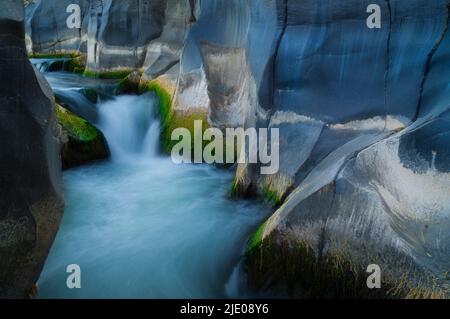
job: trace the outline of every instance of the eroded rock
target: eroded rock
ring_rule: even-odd
[[[33,288],[39,276],[59,225],[64,205],[62,189],[61,166],[59,154],[58,134],[52,99],[52,92],[44,78],[34,69],[28,60],[25,46],[23,1],[19,0],[4,0],[0,13],[0,103],[2,111],[0,113],[0,132],[2,143],[2,150],[0,154],[0,208],[0,297],[9,298],[24,298],[33,295]]]

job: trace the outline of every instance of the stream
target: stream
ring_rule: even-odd
[[[112,154],[111,159],[63,172],[66,207],[60,228],[38,283],[39,298],[235,298],[248,296],[240,266],[247,239],[269,213],[269,208],[258,202],[230,199],[229,194],[233,178],[233,171],[205,165],[175,165],[170,158],[158,152],[160,126],[156,108],[159,103],[153,95],[111,97],[95,103],[86,102],[80,90],[94,87],[103,88],[106,93],[111,82],[89,79],[73,74],[61,72],[43,72],[56,94],[79,113],[85,113],[105,135]],[[81,269],[81,289],[69,289],[66,284],[67,277],[66,266],[77,263]]]

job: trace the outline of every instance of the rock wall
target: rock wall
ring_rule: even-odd
[[[268,195],[279,207],[263,228],[263,240],[276,232],[314,248],[316,255],[332,254],[345,246],[354,252],[351,258],[360,266],[377,259],[386,272],[396,278],[409,273],[418,276],[407,280],[417,286],[422,282],[436,282],[440,289],[448,290],[448,272],[450,261],[449,215],[450,167],[448,124],[449,64],[449,2],[445,0],[426,1],[376,0],[381,10],[381,28],[367,28],[369,0],[328,1],[324,0],[216,0],[102,1],[91,1],[88,29],[88,70],[131,68],[143,70],[142,83],[151,81],[169,92],[174,112],[207,114],[211,125],[219,127],[235,126],[280,128],[280,171],[272,176],[259,175],[259,165],[238,165],[234,189],[241,194],[255,193]],[[32,34],[40,34],[40,25],[34,25]]]
[[[89,0],[79,0],[43,1],[39,0],[30,2],[26,8],[26,22],[27,48],[29,52],[40,53],[71,52],[79,52],[86,53],[87,49],[87,36],[89,17],[88,13],[89,9]],[[70,4],[75,4],[80,6],[81,12],[81,29],[67,27],[67,20],[70,14],[65,12]]]
[[[63,209],[62,181],[58,139],[58,130],[55,118],[52,92],[46,81],[32,66],[28,60],[25,46],[24,19],[23,4],[21,0],[4,0],[0,14],[0,137],[2,141],[2,149],[0,158],[0,298],[20,298],[32,296],[35,292],[33,287],[39,276],[59,225]]]
[[[448,297],[448,276],[450,244],[449,196],[450,184],[448,161],[448,107],[447,100],[448,88],[447,70],[449,7],[448,1],[418,1],[388,1],[383,3],[384,27],[377,31],[364,28],[365,15],[359,16],[367,4],[363,1],[347,1],[349,8],[340,2],[332,5],[317,1],[288,2],[288,12],[310,12],[304,17],[288,17],[288,24],[280,49],[278,74],[276,84],[280,93],[275,95],[274,108],[279,112],[292,112],[323,123],[322,132],[316,135],[301,122],[284,130],[286,138],[286,148],[281,147],[283,156],[295,156],[291,135],[304,136],[303,141],[314,140],[299,149],[310,154],[294,174],[292,162],[281,166],[281,172],[293,177],[294,190],[266,224],[262,238],[267,238],[273,233],[289,234],[290,238],[314,248],[318,256],[332,256],[345,250],[349,251],[352,261],[360,266],[377,262],[387,276],[406,277],[413,287],[440,287]],[[297,68],[297,72],[287,72],[282,65]],[[291,115],[286,121],[291,122]]]
[[[95,71],[100,71],[106,69],[117,69],[138,68],[142,66],[145,58],[147,45],[161,34],[162,30],[162,18],[164,17],[165,1],[142,1],[138,0],[122,1],[104,0],[106,1],[91,1],[89,26],[88,29],[88,61],[87,65],[88,69]]]

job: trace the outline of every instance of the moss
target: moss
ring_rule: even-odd
[[[263,189],[263,195],[264,199],[270,203],[275,206],[278,206],[282,204],[283,200],[278,194],[277,192],[270,189],[270,187],[266,186],[264,186]]]
[[[59,105],[56,105],[56,113],[58,121],[67,132],[67,134],[71,137],[81,141],[92,141],[98,137],[98,130],[93,126],[86,121],[76,116],[72,113]]]
[[[67,60],[56,61],[52,63],[49,69],[50,72],[55,71],[63,71],[75,73],[81,73],[84,71],[84,67],[81,64],[79,58],[75,58]]]
[[[232,197],[236,197],[239,196],[239,183],[236,178],[234,178],[231,186],[231,195]]]
[[[85,68],[81,63],[80,59],[78,58],[73,58],[65,63],[64,70],[70,72],[81,74],[84,72]]]
[[[179,142],[171,140],[172,132],[178,128],[185,128],[189,130],[194,137],[194,121],[198,120],[202,120],[202,133],[209,127],[206,112],[197,112],[193,111],[185,112],[174,112],[172,105],[172,98],[168,92],[160,85],[155,81],[141,83],[139,86],[139,92],[142,93],[150,91],[155,93],[159,100],[159,106],[161,117],[161,122],[162,126],[160,138],[162,150],[170,154],[172,148]],[[203,141],[203,148],[209,143],[207,141]],[[192,150],[194,149],[193,140],[192,138]]]
[[[83,76],[87,77],[105,79],[123,79],[127,77],[133,70],[129,69],[118,70],[110,71],[100,71],[100,72],[89,70],[86,69],[83,73]]]
[[[319,250],[304,242],[282,235],[278,232],[274,232],[261,241],[264,224],[250,239],[245,261],[245,267],[251,288],[257,291],[269,292],[276,296],[295,298],[323,298],[327,299],[342,298],[384,299],[397,298],[445,298],[445,293],[438,288],[425,285],[419,286],[406,278],[396,278],[388,273],[383,272],[381,289],[368,289],[367,281],[366,265],[356,263],[347,248],[337,252]]]
[[[172,133],[175,129],[180,128],[184,128],[188,129],[191,134],[192,138],[191,148],[192,152],[191,153],[193,157],[194,153],[194,123],[197,119],[202,121],[202,133],[209,128],[206,114],[202,112],[171,112],[169,119],[165,124],[161,135],[162,139],[162,146],[165,151],[170,152],[172,149],[179,141],[171,139]],[[202,141],[202,150],[208,143],[208,141]]]
[[[86,121],[78,117],[69,111],[58,105],[56,105],[56,115],[58,120],[62,127],[63,131],[67,134],[68,140],[63,142],[61,149],[61,153],[63,169],[66,169],[88,163],[92,161],[104,159],[108,158],[110,154],[106,141],[102,133],[92,125]]]
[[[250,253],[256,250],[259,249],[262,242],[263,233],[267,223],[267,221],[261,225],[257,230],[250,238],[247,245],[247,254],[252,254]]]

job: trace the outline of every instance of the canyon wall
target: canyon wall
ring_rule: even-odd
[[[286,246],[298,243],[312,251],[311,255],[332,257],[345,254],[358,270],[372,263],[379,264],[388,278],[407,278],[406,295],[418,287],[427,291],[448,293],[448,271],[450,264],[450,208],[449,99],[449,1],[353,0],[337,1],[315,0],[218,0],[100,1],[82,3],[83,10],[89,9],[79,33],[87,32],[87,69],[96,72],[131,68],[142,72],[141,83],[153,82],[170,94],[173,111],[180,114],[205,114],[210,125],[221,128],[238,126],[280,128],[280,171],[274,175],[260,175],[259,165],[238,165],[233,189],[240,195],[263,194],[275,203],[276,211],[263,227],[259,240],[264,242],[274,236]],[[39,40],[38,34],[45,34],[46,24],[28,24],[27,29],[33,42],[33,50],[45,52],[48,41]],[[370,14],[366,9],[375,2],[381,10],[381,28],[368,28],[366,21]],[[57,2],[50,0],[39,0],[33,6],[46,7]],[[26,21],[33,21],[36,14],[29,7]]]
[[[17,298],[32,297],[36,292],[34,286],[39,276],[59,225],[63,209],[62,181],[58,139],[59,132],[54,113],[53,94],[47,82],[29,62],[25,46],[24,17],[22,0],[3,0],[0,15],[0,136],[2,143],[0,157],[0,298]]]
[[[85,53],[87,50],[87,38],[90,4],[89,0],[63,0],[59,1],[30,1],[26,8],[26,30],[27,48],[29,52],[43,53],[62,52],[81,52]],[[71,11],[67,13],[67,7],[72,4],[80,5],[81,23],[81,28],[67,28],[67,22]]]

